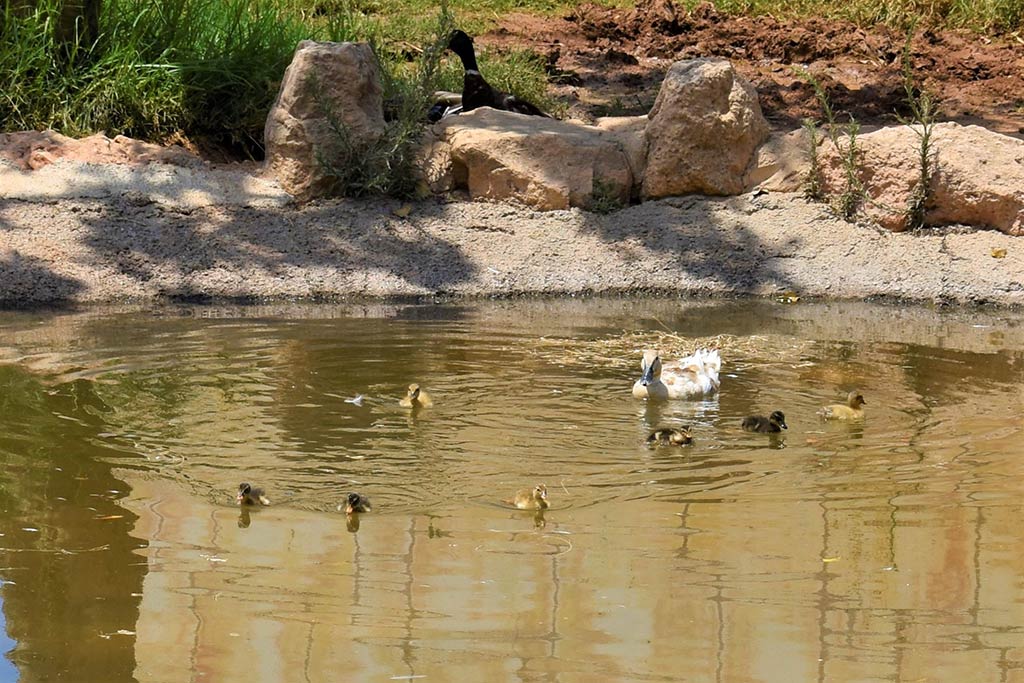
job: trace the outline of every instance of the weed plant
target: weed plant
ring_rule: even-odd
[[[817,79],[806,70],[796,69],[797,75],[811,85],[813,89],[825,120],[824,131],[839,155],[843,168],[844,185],[839,192],[832,197],[831,205],[838,215],[849,221],[854,218],[865,198],[865,191],[860,178],[860,150],[856,144],[861,125],[851,116],[848,123],[841,125],[836,121],[836,116],[827,93]],[[818,126],[812,119],[803,124],[810,134],[809,152],[810,162],[810,170],[805,180],[805,195],[812,198],[824,199],[825,195],[820,168]]]
[[[909,229],[918,229],[923,227],[925,222],[925,214],[932,198],[933,179],[938,163],[937,153],[933,143],[933,135],[939,112],[937,103],[930,91],[918,89],[914,82],[911,48],[911,39],[913,32],[913,26],[908,32],[901,57],[901,64],[906,100],[911,116],[899,116],[900,122],[912,129],[918,138],[918,178],[907,205],[907,224]]]

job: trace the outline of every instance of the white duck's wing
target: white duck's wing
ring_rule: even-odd
[[[721,360],[717,350],[710,350],[700,349],[692,355],[675,362],[664,365],[662,372],[662,380],[668,388],[670,396],[677,398],[710,394],[718,390],[720,384],[719,379]]]

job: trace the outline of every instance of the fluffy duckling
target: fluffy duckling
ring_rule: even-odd
[[[639,398],[660,399],[697,398],[715,393],[720,386],[719,377],[721,360],[717,350],[699,349],[689,356],[674,362],[663,363],[658,352],[654,350],[645,350],[641,362],[642,376],[634,383],[632,391],[634,397]]]
[[[264,490],[260,488],[254,488],[248,483],[239,483],[236,501],[239,505],[270,505],[270,501],[264,494]]]
[[[788,429],[783,412],[779,411],[773,411],[769,417],[759,416],[751,416],[745,417],[742,421],[742,427],[745,431],[765,433],[777,433],[783,430]]]
[[[689,425],[680,429],[663,427],[656,429],[646,438],[647,445],[676,446],[691,444],[693,440]]]
[[[428,407],[433,405],[432,399],[427,392],[421,389],[420,385],[414,383],[409,385],[407,394],[404,398],[400,400],[400,406],[407,408],[415,408]]]
[[[824,407],[817,413],[825,419],[848,421],[855,421],[862,420],[864,416],[864,412],[862,406],[866,403],[863,397],[857,390],[852,390],[848,395],[846,404],[833,404]]]
[[[367,497],[355,492],[350,492],[347,496],[345,506],[345,510],[346,514],[350,515],[354,513],[361,513],[370,512],[372,508],[369,500]]]
[[[461,99],[462,111],[468,112],[480,107],[489,107],[528,115],[550,117],[533,104],[508,93],[493,88],[482,76],[476,61],[472,38],[460,30],[454,30],[450,36],[448,48],[460,57],[464,70],[463,89]]]
[[[514,498],[504,501],[519,509],[530,510],[542,510],[547,509],[549,505],[547,501],[547,492],[545,484],[539,484],[532,489],[522,489],[516,492]]]

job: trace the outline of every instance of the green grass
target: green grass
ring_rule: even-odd
[[[901,31],[917,24],[956,28],[966,28],[981,32],[1010,32],[1024,30],[1024,0],[854,0],[850,1],[830,0],[712,0],[712,4],[722,13],[746,15],[771,15],[777,17],[816,17],[845,19],[866,27],[882,24]],[[703,0],[685,0],[679,4],[689,9],[696,7]]]
[[[424,47],[437,39],[438,6],[432,3],[412,1],[402,10],[397,2],[369,0],[103,0],[98,41],[63,43],[55,37],[60,1],[42,0],[33,8],[14,11],[8,1],[0,15],[0,73],[6,86],[0,91],[0,130],[53,128],[73,137],[100,131],[157,141],[180,136],[260,156],[264,121],[296,44],[303,39],[368,41],[374,44],[389,78],[384,96],[393,98],[407,92],[416,78]],[[501,55],[482,52],[481,64],[493,84],[550,108],[554,104],[545,94],[546,82],[542,60],[531,52],[517,51]],[[450,54],[426,88],[461,90],[461,66]],[[486,22],[478,17],[459,24],[469,30],[479,30]],[[500,0],[489,7],[489,11],[518,4]],[[527,5],[534,10],[555,6],[547,2]]]

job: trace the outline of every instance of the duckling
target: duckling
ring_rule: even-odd
[[[350,492],[347,496],[345,506],[345,510],[346,514],[350,515],[354,513],[361,513],[370,512],[372,508],[369,500],[367,497],[355,492]]]
[[[745,417],[742,421],[742,429],[746,431],[765,433],[777,433],[783,430],[788,429],[783,412],[779,411],[773,411],[769,417],[759,416],[751,416]]]
[[[264,490],[260,488],[254,488],[248,483],[239,483],[238,489],[238,493],[236,497],[236,502],[240,505],[270,505],[270,501],[264,494]]]
[[[454,30],[450,36],[448,48],[460,57],[464,68],[464,77],[461,103],[462,111],[468,112],[480,107],[489,107],[528,115],[550,117],[533,104],[508,93],[502,92],[492,87],[481,75],[476,61],[472,38],[460,30]]]
[[[503,502],[510,504],[519,509],[530,510],[543,510],[549,507],[547,500],[547,492],[545,484],[539,484],[532,489],[522,489],[517,491],[513,499],[509,499]]]
[[[407,408],[415,408],[428,407],[434,404],[431,398],[416,382],[409,385],[407,394],[404,398],[400,400],[400,406]]]
[[[852,390],[848,395],[846,404],[833,404],[824,407],[817,413],[825,419],[848,421],[858,421],[863,419],[864,413],[862,407],[866,402],[863,397],[857,390]]]
[[[720,386],[719,377],[721,360],[717,350],[698,349],[693,354],[678,361],[663,364],[658,352],[654,350],[645,350],[641,361],[642,377],[634,383],[632,391],[634,397],[664,400],[672,398],[697,398],[715,393]]]
[[[680,429],[663,427],[657,429],[650,434],[646,440],[648,445],[677,446],[691,444],[693,440],[689,425]]]

